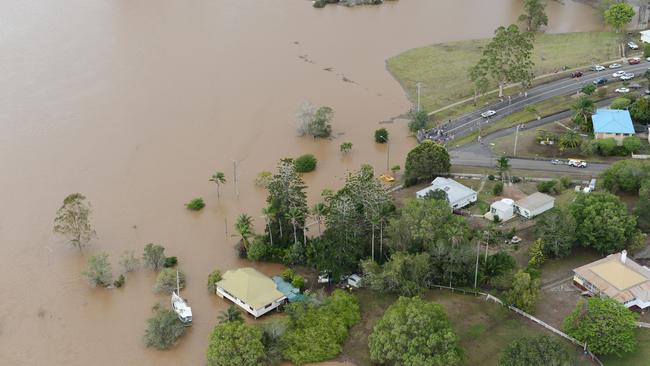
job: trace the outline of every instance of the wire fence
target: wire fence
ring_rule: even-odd
[[[444,289],[454,292],[459,292],[468,295],[477,296],[484,296],[486,301],[493,301],[526,318],[554,333],[566,339],[575,345],[581,347],[584,353],[590,357],[592,361],[596,362],[600,366],[604,366],[604,364],[599,360],[597,356],[590,351],[586,343],[582,342],[557,329],[545,322],[511,305],[509,305],[502,300],[490,294],[476,290],[472,290],[439,285],[432,285],[433,288]],[[641,327],[646,327],[650,328],[650,324],[638,322],[637,325]]]

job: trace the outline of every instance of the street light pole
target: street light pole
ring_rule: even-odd
[[[513,155],[514,156],[516,157],[517,144],[518,140],[518,134],[520,126],[521,125],[517,125],[516,130],[514,146]]]
[[[417,84],[417,111],[420,112],[421,108],[420,100],[421,84],[419,81]]]

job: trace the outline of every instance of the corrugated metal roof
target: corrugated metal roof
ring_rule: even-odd
[[[646,302],[650,301],[650,271],[627,257],[625,264],[621,262],[621,253],[615,253],[604,258],[575,269],[574,272],[590,283],[600,291],[609,297],[624,303],[631,300],[638,299]]]
[[[540,207],[541,207],[551,202],[554,202],[555,198],[540,192],[535,193],[517,201],[515,205],[526,210],[533,211]]]
[[[442,177],[436,177],[432,182],[430,186],[415,193],[419,197],[426,195],[428,192],[436,190],[442,190],[447,194],[448,200],[451,204],[453,204],[477,193],[469,188],[451,179],[446,178]]]
[[[217,282],[217,286],[228,292],[255,309],[261,308],[271,303],[284,297],[284,294],[278,290],[275,283],[268,277],[253,268],[246,267],[235,270],[231,270],[224,273],[222,281]]]
[[[626,110],[599,109],[592,117],[594,133],[617,133],[634,134],[635,132],[629,112]]]

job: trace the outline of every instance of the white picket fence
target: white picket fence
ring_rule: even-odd
[[[650,155],[636,154],[632,153],[632,158],[635,159],[650,159]]]

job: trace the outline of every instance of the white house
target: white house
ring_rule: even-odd
[[[514,203],[515,212],[526,218],[532,218],[554,207],[555,198],[540,192],[537,192]]]
[[[241,308],[252,315],[256,318],[282,305],[288,299],[285,295],[277,289],[277,287],[273,280],[253,268],[239,268],[241,269],[227,271],[223,276],[221,281],[216,283],[216,292],[218,296],[229,299]]]
[[[650,30],[645,30],[640,32],[641,36],[641,41],[646,43],[650,43]]]
[[[477,201],[477,192],[451,179],[441,177],[437,177],[432,181],[431,186],[428,187],[416,192],[416,197],[421,198],[425,197],[430,192],[438,190],[441,190],[445,192],[447,196],[447,201],[452,209],[459,209]]]
[[[510,219],[514,216],[514,201],[511,199],[505,198],[491,204],[490,209],[491,219],[493,220],[495,216],[498,216],[501,221],[506,221]]]

